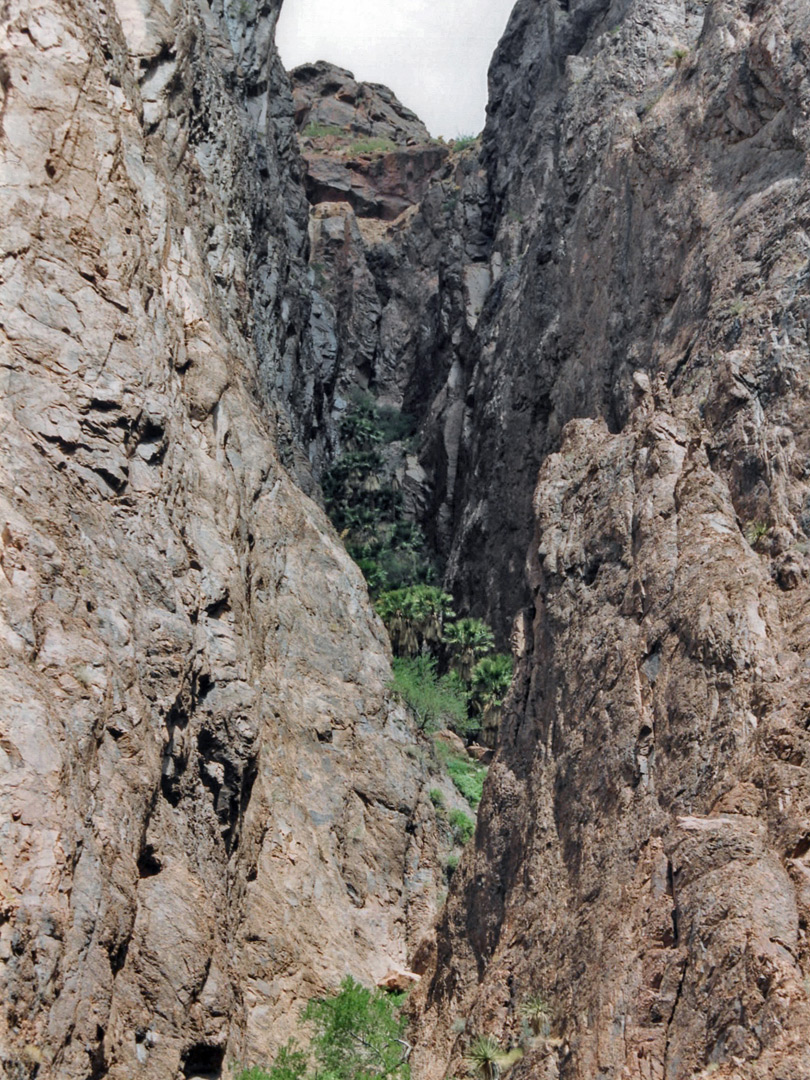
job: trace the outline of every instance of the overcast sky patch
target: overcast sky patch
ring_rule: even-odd
[[[384,83],[426,123],[432,135],[449,138],[478,132],[484,127],[488,66],[515,0],[284,0],[276,37],[282,60],[288,69],[310,61],[327,60],[352,71],[358,80]]]

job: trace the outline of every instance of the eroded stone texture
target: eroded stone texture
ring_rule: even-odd
[[[50,1078],[215,1076],[229,1058],[260,1059],[291,1031],[298,1003],[350,972],[369,981],[405,967],[407,943],[421,937],[435,904],[433,813],[406,718],[389,702],[387,645],[360,576],[322,514],[291,480],[285,460],[305,483],[309,465],[292,437],[312,438],[329,373],[314,368],[305,277],[306,220],[289,95],[272,43],[277,4],[229,8],[119,0],[118,6],[9,4],[3,9],[0,246],[0,773],[0,1058],[5,1076]]]
[[[519,1006],[538,993],[549,1003],[552,1041],[532,1040],[515,1074],[560,1076],[693,1077],[713,1064],[716,1075],[740,1078],[806,1074],[810,1066],[805,1036],[810,1016],[806,985],[808,907],[804,865],[808,812],[806,711],[808,706],[806,587],[786,594],[772,579],[771,561],[743,539],[727,483],[713,471],[699,423],[639,375],[640,403],[623,433],[612,436],[601,421],[574,421],[567,427],[560,451],[545,462],[535,497],[537,531],[530,574],[535,600],[534,625],[524,628],[518,683],[490,779],[480,829],[442,923],[423,1035],[431,1063],[442,1038],[448,1056],[464,1047],[450,1023],[466,1016],[468,1031],[486,1030],[515,1043],[521,1040]]]
[[[524,597],[524,558],[531,531],[531,496],[538,466],[559,444],[563,425],[574,416],[603,416],[614,430],[625,422],[631,408],[633,371],[663,372],[677,394],[691,394],[734,478],[734,498],[744,520],[766,519],[770,494],[798,523],[803,513],[803,487],[786,497],[790,470],[777,476],[741,429],[745,412],[732,404],[747,392],[738,376],[757,389],[773,432],[803,425],[781,422],[783,409],[803,411],[802,395],[777,372],[773,349],[800,349],[803,342],[803,239],[794,225],[804,213],[807,96],[805,14],[800,4],[678,3],[658,3],[518,4],[492,64],[490,111],[482,149],[490,193],[484,216],[495,236],[489,260],[493,283],[472,343],[460,354],[457,374],[464,411],[453,484],[436,479],[435,506],[453,515],[449,581],[461,602],[491,619],[503,636]],[[789,329],[764,325],[774,312],[783,312]],[[497,568],[489,556],[490,549],[505,553]]]
[[[327,419],[332,425],[324,454],[314,459],[316,468],[328,460],[339,440],[338,422],[341,410],[357,390],[370,390],[378,400],[412,415],[420,428],[419,445],[393,467],[393,482],[403,491],[407,510],[419,521],[440,559],[449,551],[452,539],[452,504],[463,417],[463,366],[492,281],[486,221],[487,189],[476,146],[451,150],[430,140],[427,132],[385,87],[355,82],[350,73],[321,62],[291,72],[310,203],[310,263],[320,337],[336,355],[335,407]]]
[[[430,142],[429,132],[419,117],[399,101],[391,89],[380,84],[356,81],[352,73],[326,61],[300,65],[290,73],[294,102],[295,119],[299,129],[306,129],[309,125],[344,130],[354,135],[388,139],[402,146]]]
[[[520,595],[526,514],[534,519],[528,575],[532,603],[514,631],[521,661],[510,710],[485,794],[475,843],[458,870],[418,1003],[420,1076],[457,1075],[472,1034],[486,1033],[527,1050],[510,1075],[584,1080],[801,1077],[810,1074],[807,910],[808,521],[807,517],[808,253],[807,249],[810,13],[802,3],[716,3],[519,3],[496,56],[485,148],[496,220],[495,251],[508,265],[485,305],[467,385],[452,575],[463,596],[486,594],[494,605]],[[521,1026],[520,1008],[537,994],[549,1004],[549,1031],[532,1039]]]

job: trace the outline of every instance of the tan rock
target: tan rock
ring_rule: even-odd
[[[378,988],[388,991],[401,993],[409,991],[420,982],[421,976],[415,972],[407,971],[391,971],[382,979],[377,982]]]
[[[463,739],[454,732],[448,729],[445,729],[435,733],[433,737],[435,741],[445,746],[456,754],[467,755],[467,748]]]
[[[266,1060],[296,1025],[299,1004],[336,986],[347,972],[372,985],[395,965],[406,971],[408,952],[429,928],[441,882],[427,780],[406,715],[388,700],[388,646],[361,577],[321,511],[296,485],[285,464],[307,483],[305,436],[321,386],[333,376],[313,355],[305,275],[306,207],[296,180],[291,97],[271,41],[278,5],[239,29],[218,9],[193,4],[172,14],[153,0],[125,0],[108,10],[55,2],[39,8],[11,0],[0,29],[0,700],[0,1072],[49,1080],[217,1076],[231,1059]]]

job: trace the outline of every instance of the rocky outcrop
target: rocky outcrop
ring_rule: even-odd
[[[802,3],[637,3],[518,3],[491,70],[492,103],[484,144],[499,279],[486,299],[464,379],[465,398],[450,575],[461,595],[478,596],[484,580],[495,611],[523,596],[522,546],[528,541],[530,601],[514,632],[520,668],[482,807],[475,843],[458,869],[421,993],[417,1068],[428,1077],[455,1072],[473,1035],[486,1033],[526,1051],[510,1075],[549,1077],[760,1078],[808,1074],[807,809],[807,426],[808,323],[807,245],[810,19]],[[533,1034],[522,1019],[522,1009],[539,996],[548,1010]]]
[[[421,121],[400,103],[391,90],[378,84],[357,83],[351,73],[324,62],[300,67],[291,72],[296,121],[302,135],[301,146],[306,166],[305,185],[310,205],[328,202],[347,202],[359,217],[393,220],[421,201],[432,178],[447,157],[448,149],[432,139]]]
[[[219,1077],[231,1058],[262,1059],[292,1031],[298,1003],[347,974],[380,983],[425,973],[414,997],[416,1074],[432,1079],[458,1071],[475,1034],[523,1047],[513,1076],[658,1080],[797,1078],[808,1074],[808,549],[808,179],[810,18],[802,1],[519,0],[491,70],[492,101],[482,149],[437,149],[392,95],[321,63],[299,71],[295,101],[271,44],[278,4],[189,5],[172,13],[148,0],[117,0],[116,6],[7,4],[0,64],[0,341],[0,695],[0,1061],[13,1079]],[[357,387],[418,418],[420,450],[407,460],[410,508],[427,524],[462,609],[489,617],[504,640],[512,624],[518,671],[472,847],[464,854],[434,940],[427,934],[439,887],[436,828],[424,759],[405,714],[389,700],[387,645],[359,574],[309,493],[338,446],[338,418]]]
[[[321,62],[291,72],[302,155],[306,164],[306,187],[310,205],[310,273],[325,327],[338,359],[331,448],[340,442],[336,422],[350,397],[366,390],[385,406],[403,410],[420,428],[418,443],[396,457],[391,470],[411,512],[425,532],[440,562],[449,551],[452,539],[452,495],[457,467],[463,404],[459,398],[467,352],[492,279],[485,219],[487,189],[476,146],[451,148],[430,140],[427,132],[385,87],[355,82],[350,73]],[[316,468],[329,461],[329,453],[316,459]]]
[[[0,999],[0,1072],[14,1078],[218,1077],[228,1060],[264,1057],[295,1023],[296,1003],[351,973],[370,982],[406,967],[408,943],[421,938],[436,901],[433,810],[423,791],[426,778],[407,718],[389,701],[387,644],[359,574],[321,512],[293,480],[312,486],[305,447],[316,445],[335,358],[318,349],[304,262],[307,225],[289,90],[271,43],[277,7],[187,5],[170,17],[161,3],[121,0],[114,6],[12,3],[3,10],[0,251],[0,654]]]
[[[294,118],[299,130],[310,127],[336,129],[350,133],[353,137],[364,136],[386,139],[402,146],[431,142],[429,132],[419,117],[399,101],[393,91],[383,85],[356,81],[352,73],[325,61],[299,66],[290,73],[294,104]]]

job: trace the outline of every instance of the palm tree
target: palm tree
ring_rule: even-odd
[[[460,675],[464,682],[469,685],[476,662],[494,649],[494,636],[491,629],[481,620],[473,618],[463,618],[446,626],[443,638],[444,642],[450,646],[450,656],[449,667]]]
[[[424,585],[416,585],[405,588],[387,591],[380,596],[375,603],[375,608],[382,619],[390,636],[394,653],[397,657],[415,657],[427,651],[441,640],[445,619],[453,616],[451,597],[436,587]]]
[[[503,702],[510,687],[513,673],[513,662],[511,656],[502,654],[481,658],[472,671],[470,700],[473,713],[481,717],[482,741],[487,746],[494,746],[494,737],[500,722]]]

